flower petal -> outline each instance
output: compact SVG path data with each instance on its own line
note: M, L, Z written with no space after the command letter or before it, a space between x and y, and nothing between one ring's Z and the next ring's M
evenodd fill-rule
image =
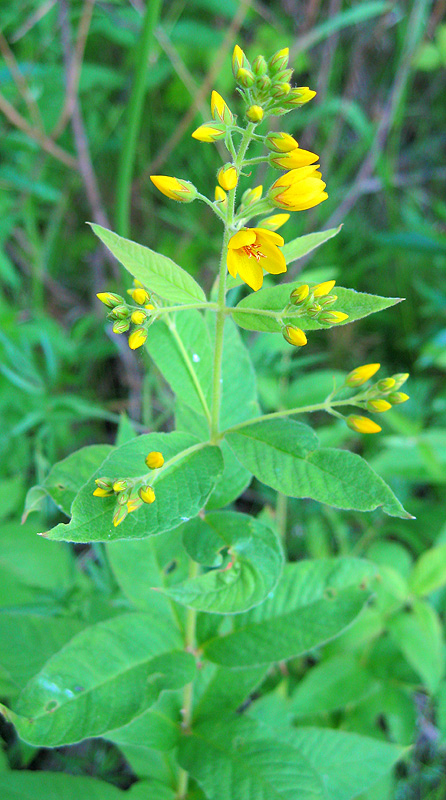
M229 249L239 249L246 246L254 243L256 239L256 234L254 229L242 229L232 236L229 241L228 246Z
M284 240L282 236L274 232L260 227L261 228L252 228L256 233L259 244L262 244L265 239L275 245L280 247L284 245Z
M285 258L283 254L275 244L274 244L265 240L262 242L261 251L266 258L261 258L259 263L269 274L278 274L286 272L287 270Z
M262 265L253 258L241 258L238 269L238 273L244 282L248 285L255 291L259 290L263 283L263 274Z
M228 249L227 258L227 265L228 271L233 278L237 278L238 259L237 255L237 251Z

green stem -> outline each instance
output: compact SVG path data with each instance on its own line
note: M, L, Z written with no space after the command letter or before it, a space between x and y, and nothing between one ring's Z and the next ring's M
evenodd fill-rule
M145 89L148 60L154 37L154 30L159 18L162 0L148 0L146 7L136 59L136 74L130 97L127 123L119 166L117 181L117 194L116 225L118 233L127 238L129 234L130 196L136 148L142 113Z
M218 283L218 291L214 358L210 433L211 441L216 441L219 431L219 422L222 390L221 383L224 328L226 312L225 293L226 295L227 249L234 218L236 187L228 192L226 212L226 219L222 247ZM239 173L244 157L252 137L255 126L255 123L249 123L244 131L238 152L234 161L234 165Z
M152 316L156 315L160 315L163 313L167 313L188 310L195 309L218 310L217 303L205 302L199 302L195 303L170 306L161 306L150 313ZM140 310L141 307L131 306L132 310Z
M186 614L184 644L185 650L188 652L194 653L196 649L196 627L197 613L195 609L191 608L187 608ZM182 727L184 731L188 732L191 726L193 715L193 682L191 682L184 687L183 693L182 716ZM178 773L177 800L184 800L187 795L189 775L186 770L180 768ZM191 559L189 569L189 579L195 578L199 572L199 565Z
M278 411L256 417L237 424L227 429L220 434L220 438L241 428L264 421L281 418L297 414L308 413L322 410L331 413L332 408L339 406L352 405L358 407L355 398L351 398L327 403L327 400L322 403Z

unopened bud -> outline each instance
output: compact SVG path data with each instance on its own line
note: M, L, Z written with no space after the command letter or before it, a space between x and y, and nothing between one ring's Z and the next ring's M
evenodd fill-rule
M347 376L345 380L346 385L353 388L361 386L369 380L380 368L380 363L373 363L360 366L351 371Z
M307 338L304 331L293 325L286 325L282 330L282 334L286 341L291 345L301 347L307 344Z
M256 123L260 122L263 118L264 114L262 107L258 105L251 105L247 110L246 115L250 121Z
M130 334L128 342L130 349L134 350L144 345L148 334L146 328L137 328Z
M129 513L131 513L141 506L141 502L139 497L135 497L137 498L132 498L128 500L127 504L127 509Z
M211 113L214 120L218 120L230 126L233 122L233 115L228 106L224 100L219 93L214 90L211 95Z
M113 493L112 489L108 489L100 487L98 487L94 490L93 495L97 497L108 497L112 495L113 495Z
M369 411L373 412L377 412L379 413L387 411L391 408L391 404L385 400L380 398L376 399L372 399L367 401L366 406Z
M255 81L255 77L251 70L242 68L238 70L236 78L237 82L247 89L253 86Z
M296 288L291 292L290 297L290 302L297 306L301 304L305 301L308 296L309 292L309 287L306 283Z
M271 94L274 98L279 98L288 95L291 89L291 84L284 82L283 83L277 84L272 91Z
M259 226L266 229L274 231L278 229L288 221L290 217L290 214L276 214L262 220Z
M275 53L270 59L268 64L269 70L271 74L275 74L280 71L286 68L288 63L289 55L289 48L283 48Z
M152 504L155 500L155 493L153 488L149 485L141 486L139 490L139 496L144 503L148 504Z
M122 320L118 320L114 322L112 329L114 333L119 334L125 333L129 329L130 325L130 323L128 319L124 319Z
M313 293L314 297L322 297L329 294L329 293L334 286L336 282L335 280L330 280L332 281L327 281L323 282L311 287L310 291Z
M252 69L256 76L264 76L267 71L267 64L266 60L263 55L258 55L254 61L253 60Z
M274 132L267 135L265 139L265 146L272 151L282 153L291 151L298 147L298 142L290 135L284 132Z
M260 91L265 91L271 87L271 79L266 75L262 75L256 79L256 85Z
M141 325L147 317L147 315L145 311L141 310L136 310L131 314L131 318L130 318L132 323L137 325Z
M128 294L130 295L134 302L139 305L143 305L149 301L150 297L147 291L143 288L138 288L140 287L128 290Z
M161 452L155 451L151 451L147 456L145 460L145 464L146 464L148 468L152 470L161 468L164 463L164 458Z
M128 488L132 485L132 482L127 479L119 479L113 483L113 491L115 492L119 492Z
M108 491L112 491L113 484L113 480L107 477L100 477L102 478L95 479L95 482L98 487Z
M116 527L122 523L128 514L128 510L126 505L120 505L118 504L114 512L113 517L113 525Z
M298 107L304 105L316 96L316 91L311 90L307 87L301 87L292 89L286 99L286 106Z
M395 384L394 389L397 390L406 382L409 377L409 373L402 373L398 374L395 374L391 377L395 380Z
M237 45L236 45L233 52L232 59L232 70L235 79L238 73L241 68L249 70L252 68L243 50Z
M376 387L380 392L389 392L390 390L394 389L395 385L395 381L394 378L390 377L389 378L381 379L381 380L377 382Z
M215 188L215 201L222 205L224 207L227 203L227 196L225 191L218 185Z
M128 501L130 497L130 493L129 489L124 491L120 492L117 497L117 501L119 505L127 504Z
M118 319L124 319L129 316L130 312L127 306L123 304L114 307L110 314L111 318ZM141 289L137 291L142 291Z
M364 434L368 434L377 433L382 430L380 426L372 420L366 417L357 415L350 415L346 420L348 427L357 432Z
M319 318L320 321L332 325L341 323L348 319L348 314L341 312L337 311L323 310L320 315Z
M210 121L200 126L191 134L193 138L202 142L211 143L224 138L226 134L226 126L222 123Z
M305 309L305 313L312 318L318 317L321 311L322 311L322 307L318 303L314 303L310 305Z
M405 393L401 392L392 392L392 393L388 395L388 400L391 404L392 405L397 405L405 402L409 400L409 396Z
M293 70L291 69L285 69L278 72L274 75L274 83L276 84L285 83L283 82L289 83L290 80L293 74Z
M326 308L332 305L337 301L338 297L337 295L332 295L330 294L325 296L318 299L319 305L325 308Z
M125 302L121 296L117 294L106 292L101 292L96 295L100 301L108 307L113 308Z
M238 180L238 176L236 168L231 164L226 164L218 170L217 178L219 183L222 188L227 191L234 189L237 185Z
M176 201L186 203L193 202L197 196L197 189L191 182L169 176L157 175L151 175L150 179L159 191L167 197Z

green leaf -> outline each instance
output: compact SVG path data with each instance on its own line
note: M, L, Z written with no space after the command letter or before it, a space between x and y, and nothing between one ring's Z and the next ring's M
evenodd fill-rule
M226 436L229 444L243 465L253 473L257 479L286 495L293 497L308 497L339 508L369 511L382 506L384 513L403 518L411 518L387 485L360 456L349 451L330 448L317 448L318 440L310 427L288 418L279 418L247 425Z
M319 232L309 234L298 237L285 244L281 249L287 264L291 263L304 256L335 236L341 231L342 224L339 227Z
M214 489L206 505L206 510L211 511L224 507L235 501L244 492L251 482L252 478L252 474L243 466L234 454L227 442L224 440L220 442L220 446L224 462L224 468L220 478L217 481Z
M249 294L238 303L232 315L233 319L240 327L255 331L280 332L283 324L294 324L303 330L314 330L331 328L330 324L321 322L302 313L299 307L289 313L280 322L280 316L284 308L289 302L290 294L293 289L301 284L296 282L273 287L265 288ZM348 319L339 324L345 325L387 308L401 302L401 298L386 298L336 286L333 291L337 296L337 302L329 309L343 312L348 314Z
M375 567L369 563L358 559L322 559L315 561L304 561L286 565L281 579L272 596L263 603L245 614L234 616L234 630L228 634L210 639L204 644L204 655L212 661L227 666L251 666L285 660L304 653L336 636L356 618L369 596L368 584L375 573Z
M362 666L357 658L347 653L340 656L334 656L309 669L297 686L291 698L289 708L296 716L303 716L321 714L341 709L348 705L350 707L377 691L379 686L370 673Z
M293 747L272 737L262 736L255 722L245 717L228 716L206 721L194 727L192 733L181 740L178 755L179 763L199 783L209 800L286 800L297 798L308 800L326 800L322 783L308 759Z
M210 671L212 676L209 680L203 692L197 698L197 690L194 691L194 705L193 718L197 722L222 713L235 712L263 680L268 670L267 666L232 669L221 666L216 666L208 662L204 662L203 668L200 672L200 677Z
M0 568L2 575L0 582L0 606L7 607L13 607L18 602L10 592L2 591L5 587L7 573L9 577L8 583L31 587L35 590L39 590L43 600L43 592L47 597L51 595L61 597L73 584L73 557L67 545L59 545L43 541L37 534L39 522L37 519L28 521L22 525L17 521L3 524L1 529Z
M249 353L241 338L240 333L231 319L227 318L225 322L224 331L221 382L222 392L220 414L220 430L251 418L259 413L257 398L256 375ZM215 331L215 325L214 318L212 318L211 333L211 340L214 341Z
M440 619L432 607L423 601L415 599L412 609L401 613L389 620L388 627L393 640L413 668L423 680L430 692L434 693L438 687L444 672L444 661L442 629Z
M43 800L78 800L83 797L87 800L127 800L131 800L130 793L121 791L110 783L89 777L77 776L55 772L14 770L0 774L0 793L3 800ZM157 796L153 795L150 800L158 800ZM160 794L160 800L165 800ZM168 800L169 795L165 795L166 800Z
M79 633L45 664L40 672L31 679L21 694L13 712L7 711L7 716L15 725L21 738L32 744L49 747L73 743L92 736L99 736L132 720L154 703L163 690L179 688L193 679L195 664L193 656L181 650L181 638L173 628L157 623L156 614L133 613L121 615L89 627Z
M212 365L213 357L208 328L201 313L194 310L177 313L169 323L158 322L149 328L146 346L154 362L180 400L202 415L209 416L212 381Z
M128 724L107 732L106 739L122 746L131 746L138 749L142 757L147 750L154 749L161 752L167 752L171 750L177 745L180 732L180 713L181 699L172 691L161 695L157 703L142 714L134 719Z
M51 497L56 504L66 515L70 517L70 511L73 500L78 492L113 449L112 445L100 444L83 447L54 465L41 485L33 487L28 493L25 503L25 511L23 519L25 520L30 512L36 509L36 497L41 498L47 495Z
M215 556L223 549L228 548L230 561L222 570L216 569L164 590L166 594L178 602L201 611L223 614L228 613L239 613L261 603L277 584L283 566L283 555L280 542L275 532L262 523L250 516L233 512L214 512L206 516L204 521L193 520L194 550L198 550L199 560L203 561L203 554L212 542L212 550L209 554L211 567L215 562ZM185 526L186 546L188 526Z
M203 507L223 469L223 458L218 447L197 442L196 438L183 433L174 432L169 434L155 433L140 436L115 449L79 493L72 505L72 521L68 524L60 524L44 535L51 539L81 542L108 541L123 539L140 539L172 529L196 515ZM94 478L99 476L135 478L148 473L144 460L148 453L153 450L162 452L166 461L163 468L147 475L156 492L156 501L150 505L144 504L137 510L129 514L119 526L114 527L112 521L115 499L111 497L100 498L92 495L95 488Z
M446 584L446 543L425 551L418 560L415 565L409 582L410 588L416 595L422 596L427 595L440 588Z
M206 300L204 293L200 286L189 274L170 259L148 248L119 236L99 225L91 223L93 231L134 278L140 281L143 285L163 298L174 303L188 303Z

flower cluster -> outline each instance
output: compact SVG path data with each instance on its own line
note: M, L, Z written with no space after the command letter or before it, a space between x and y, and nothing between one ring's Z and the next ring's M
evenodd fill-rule
M147 475L140 478L110 478L105 476L95 479L96 488L92 494L97 497L116 497L116 503L113 518L113 523L115 527L122 523L126 517L144 504L151 504L156 500L154 488L146 479ZM153 451L146 456L145 463L150 471L160 469L164 464L164 458L161 452Z
M332 280L320 283L311 287L307 284L303 284L295 288L290 295L290 303L283 309L282 317L289 317L291 309L293 317L305 316L315 319L328 325L336 325L346 321L349 317L346 313L329 309L338 300L337 295L331 293L336 281ZM305 333L299 328L292 324L283 325L282 334L287 342L295 346L301 347L308 343Z
M99 300L111 309L107 316L113 323L113 332L119 334L126 333L131 327L131 331L128 342L129 346L133 350L143 346L147 338L147 332L155 317L153 313L156 309L151 295L139 281L134 280L132 289L126 290L132 300L134 305L119 295L108 292L97 293Z
M380 380L364 389L353 398L354 404L360 408L373 413L382 413L389 410L392 406L402 404L408 400L409 396L399 390L409 377L409 373L399 373ZM356 388L364 385L381 368L379 363L362 365L353 370L347 377L345 381L345 387ZM348 426L353 430L360 433L376 433L381 431L381 427L370 418L360 415L350 415L346 420Z

